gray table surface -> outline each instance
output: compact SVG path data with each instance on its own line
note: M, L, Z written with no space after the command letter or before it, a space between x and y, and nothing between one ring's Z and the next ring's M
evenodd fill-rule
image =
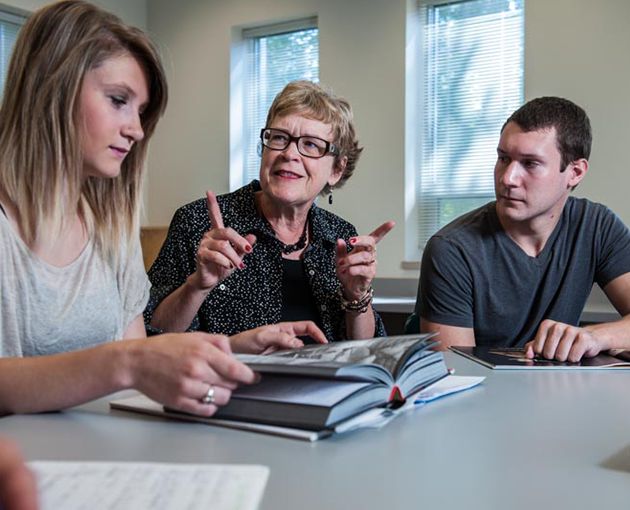
M363 430L323 440L313 444L288 439L109 410L106 398L60 413L0 418L0 433L17 440L28 460L81 460L264 464L272 468L261 509L392 508L508 508L512 509L555 508L588 509L627 508L630 504L630 371L492 371L449 352L446 363L462 375L483 375L487 378L481 387L434 402L400 417L381 430Z

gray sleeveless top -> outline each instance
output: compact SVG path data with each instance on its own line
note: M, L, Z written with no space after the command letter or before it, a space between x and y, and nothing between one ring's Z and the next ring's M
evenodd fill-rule
M87 348L120 338L135 317L142 313L148 300L150 286L143 265L139 240L134 240L134 247L128 256L125 243L121 243L121 261L116 269L101 258L91 240L76 260L62 268L51 266L32 253L12 227L5 215L0 211L0 357L20 357L49 355Z

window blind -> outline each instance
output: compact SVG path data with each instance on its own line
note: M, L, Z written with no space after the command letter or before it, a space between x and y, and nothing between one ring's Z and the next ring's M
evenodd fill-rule
M13 47L17 38L20 29L25 20L24 18L6 12L0 11L0 99L3 95L6 75Z
M260 159L258 155L258 145L260 130L264 128L268 111L276 95L291 81L302 80L319 81L319 56L317 18L310 18L305 20L244 30L243 35L247 45L247 67L245 117L245 139L244 182L249 182L259 176Z
M422 39L424 70L421 119L422 123L419 155L416 198L419 212L419 246L421 250L432 234L460 215L482 205L494 197L493 172L500 130L507 117L523 103L523 72L524 0L470 0L447 4L419 6L423 33Z

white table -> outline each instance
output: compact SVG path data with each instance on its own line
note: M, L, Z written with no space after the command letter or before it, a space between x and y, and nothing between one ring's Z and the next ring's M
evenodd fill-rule
M269 465L271 473L261 509L383 509L412 508L435 509L539 509L554 508L589 509L628 508L630 504L630 371L548 371L494 372L449 352L446 364L456 368L459 375L487 375L481 387L432 403L395 420L381 430L364 430L311 443L190 423L175 422L109 409L107 398L61 413L0 418L0 434L16 439L28 460L88 460L233 463Z

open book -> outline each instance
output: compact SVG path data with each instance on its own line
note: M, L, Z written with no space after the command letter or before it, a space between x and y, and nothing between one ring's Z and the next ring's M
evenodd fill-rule
M492 369L510 370L521 369L619 369L630 369L630 352L621 350L609 351L590 358L584 358L576 363L551 360L542 357L526 358L524 348L490 347L465 347L451 347L452 351Z
M438 343L429 339L433 335L406 335L335 343L326 345L311 345L299 349L283 351L268 356L250 355L236 355L239 359L263 375L261 382L255 385L239 387L232 395L230 402L215 413L216 418L248 421L313 430L326 429L369 408L380 406L399 405L409 396L448 374L441 352L429 350Z

